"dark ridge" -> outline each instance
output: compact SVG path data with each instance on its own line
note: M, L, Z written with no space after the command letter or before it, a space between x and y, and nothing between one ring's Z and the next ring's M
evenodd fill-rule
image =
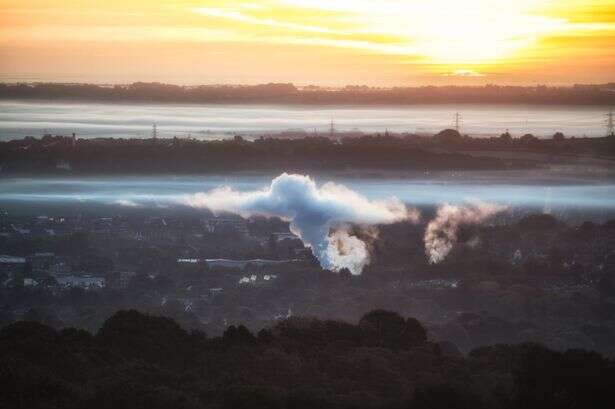
M227 328L222 337L209 338L203 333L185 331L170 319L146 315L133 310L118 312L106 321L97 334L69 329L58 331L39 323L20 321L0 329L0 381L3 385L0 406L8 408L233 408L293 408L570 408L574 407L611 408L615 405L615 364L597 353L583 350L554 351L535 343L481 347L462 357L451 344L446 348L429 341L421 323L389 311L375 310L363 316L358 324L305 318L287 319L254 335L243 326Z

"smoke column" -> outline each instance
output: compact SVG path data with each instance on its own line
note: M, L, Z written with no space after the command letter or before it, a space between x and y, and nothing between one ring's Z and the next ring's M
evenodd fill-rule
M271 185L263 190L246 192L235 191L228 187L218 188L206 193L198 193L187 198L186 203L197 208L207 208L214 212L227 211L246 217L253 215L261 215L269 217L279 217L289 222L291 231L302 239L304 244L309 247L323 268L338 271L343 268L348 268L352 274L359 275L369 262L369 252L366 243L348 233L344 226L350 223L362 225L388 224L404 220L418 221L419 213L415 210L406 208L404 204L394 198L384 201L372 201L343 186L329 182L320 187L308 176L284 173L272 180Z
M446 204L438 208L436 217L428 224L424 237L425 248L426 254L432 264L438 263L445 259L457 243L457 234L460 226L464 224L478 224L506 209L507 207L493 204L479 203L463 207Z
M360 274L364 267L370 263L370 255L366 243L355 236L350 235L346 230L341 229L336 231L328 237L327 256L333 266L346 267L354 274Z

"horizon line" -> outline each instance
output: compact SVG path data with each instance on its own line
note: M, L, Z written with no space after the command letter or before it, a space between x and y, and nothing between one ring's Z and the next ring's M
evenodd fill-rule
M551 85L544 83L525 84L523 85L507 83L465 84L441 84L427 83L419 85L392 85L388 86L378 85L359 84L333 85L321 85L313 83L307 84L299 84L292 82L271 82L243 83L237 82L215 83L179 83L156 81L109 82L102 82L58 81L49 80L41 81L7 81L0 79L0 86L33 85L66 85L117 86L123 87L139 84L176 86L184 88L203 87L252 87L270 85L281 85L292 86L300 90L305 90L310 88L336 90L343 90L347 88L365 88L373 90L387 90L401 88L476 88L499 87L522 88L564 88L587 87L615 86L615 78L607 82L590 83L578 82L568 83L570 84Z

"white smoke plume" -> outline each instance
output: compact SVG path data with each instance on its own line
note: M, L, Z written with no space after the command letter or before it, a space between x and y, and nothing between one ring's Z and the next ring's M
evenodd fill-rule
M498 213L506 209L506 207L501 205L482 203L465 206L456 206L448 204L439 207L436 217L429 222L424 236L425 250L431 264L442 262L452 250L457 242L457 234L460 226L466 224L479 224Z
M118 205L124 207L140 207L140 204L137 203L131 200L125 199L121 199L113 202L113 204Z
M339 269L346 268L353 274L360 274L364 267L370 263L370 255L368 249L367 244L356 236L350 235L348 231L344 230L337 230L328 237L327 256L333 266Z
M206 193L198 193L187 198L187 203L191 206L199 208L207 208L214 212L226 211L236 213L245 217L256 215L271 217L278 217L290 222L291 231L300 237L304 244L309 247L323 268L338 271L343 268L348 268L352 274L359 275L369 262L369 253L367 245L357 237L349 234L345 228L347 224L369 225L394 223L403 220L418 221L419 213L413 209L409 209L395 197L385 201L371 201L344 186L329 182L320 187L308 176L284 173L272 180L271 185L263 190L246 192L235 191L228 187L219 188Z

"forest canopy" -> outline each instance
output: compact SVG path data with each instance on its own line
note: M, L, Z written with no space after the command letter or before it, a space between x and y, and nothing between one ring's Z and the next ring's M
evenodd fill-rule
M118 312L107 320L96 334L71 328L56 330L36 322L20 321L0 329L0 381L3 385L0 406L16 408L325 408L567 408L578 407L611 408L615 402L612 391L615 384L615 364L597 353L580 350L554 351L535 343L481 347L464 357L453 347L431 342L420 322L383 309L366 313L357 325L339 321L292 317L254 334L242 326L229 326L221 337L209 338L204 333L186 331L171 319L144 314L131 310Z

